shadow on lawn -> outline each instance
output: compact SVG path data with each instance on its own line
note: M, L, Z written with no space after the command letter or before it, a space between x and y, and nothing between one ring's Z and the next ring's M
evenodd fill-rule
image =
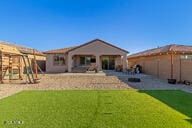
M155 90L145 91L141 90L137 92L144 93L145 93L155 98L156 99L157 99L170 107L183 114L189 117L191 119L187 119L185 120L191 123L192 123L192 95L191 93L187 93L182 91L170 90Z

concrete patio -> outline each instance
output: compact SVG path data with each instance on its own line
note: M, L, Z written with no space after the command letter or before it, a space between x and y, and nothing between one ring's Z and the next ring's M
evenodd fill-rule
M127 83L128 86L134 89L143 90L181 90L192 93L192 85L188 86L190 85L178 84L169 84L166 79L160 79L156 77L151 75L141 74L127 74L119 72L114 72L110 71L112 72L105 71L106 75L109 76L115 76L119 78L122 82ZM140 78L141 80L141 82L128 82L128 78Z

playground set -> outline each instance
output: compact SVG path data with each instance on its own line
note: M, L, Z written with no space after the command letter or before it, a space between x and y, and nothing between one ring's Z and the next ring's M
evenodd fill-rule
M29 58L27 54L23 54L14 47L9 46L1 44L0 45L0 79L0 83L4 83L8 81L9 83L15 80L20 81L24 79L23 77L27 76L26 77L26 83L32 84L41 82L40 81L40 78L38 78L38 69L41 71L40 67L37 65L36 58L36 54L34 49L33 51L34 55L33 62L33 66L32 68L32 63Z

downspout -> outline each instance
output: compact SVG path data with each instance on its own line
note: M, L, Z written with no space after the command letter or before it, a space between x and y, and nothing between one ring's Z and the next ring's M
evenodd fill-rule
M157 61L157 76L159 79L159 58Z
M181 70L182 66L182 60L180 56L180 81L181 83L181 79L182 75L181 77L181 72L182 68Z
M171 51L171 79L173 79L173 51Z

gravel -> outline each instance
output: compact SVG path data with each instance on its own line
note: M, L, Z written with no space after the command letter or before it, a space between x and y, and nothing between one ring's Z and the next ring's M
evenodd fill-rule
M69 75L63 74L51 74L39 75L40 79L41 77L41 82L38 84L26 84L26 82L24 81L14 81L14 83L5 84L1 84L0 87L0 99L14 94L19 92L23 90L98 90L113 90L118 89L122 90L132 89L128 85L120 80L115 76L106 76L102 74L104 73L98 74L77 74L73 73L75 74L67 74Z
M23 90L128 90L132 89L141 90L181 90L192 93L192 86L187 86L182 84L178 84L172 85L173 84L168 84L166 80L159 79L153 76L143 74L133 75L129 75L121 73L115 72L101 72L96 74L92 73L93 74L87 73L89 74L83 73L71 73L55 74L51 74L39 75L40 79L41 77L41 82L38 84L26 84L25 80L16 82L7 84L1 84L0 87L0 99L14 94L19 92ZM128 82L128 78L140 78L142 82Z

